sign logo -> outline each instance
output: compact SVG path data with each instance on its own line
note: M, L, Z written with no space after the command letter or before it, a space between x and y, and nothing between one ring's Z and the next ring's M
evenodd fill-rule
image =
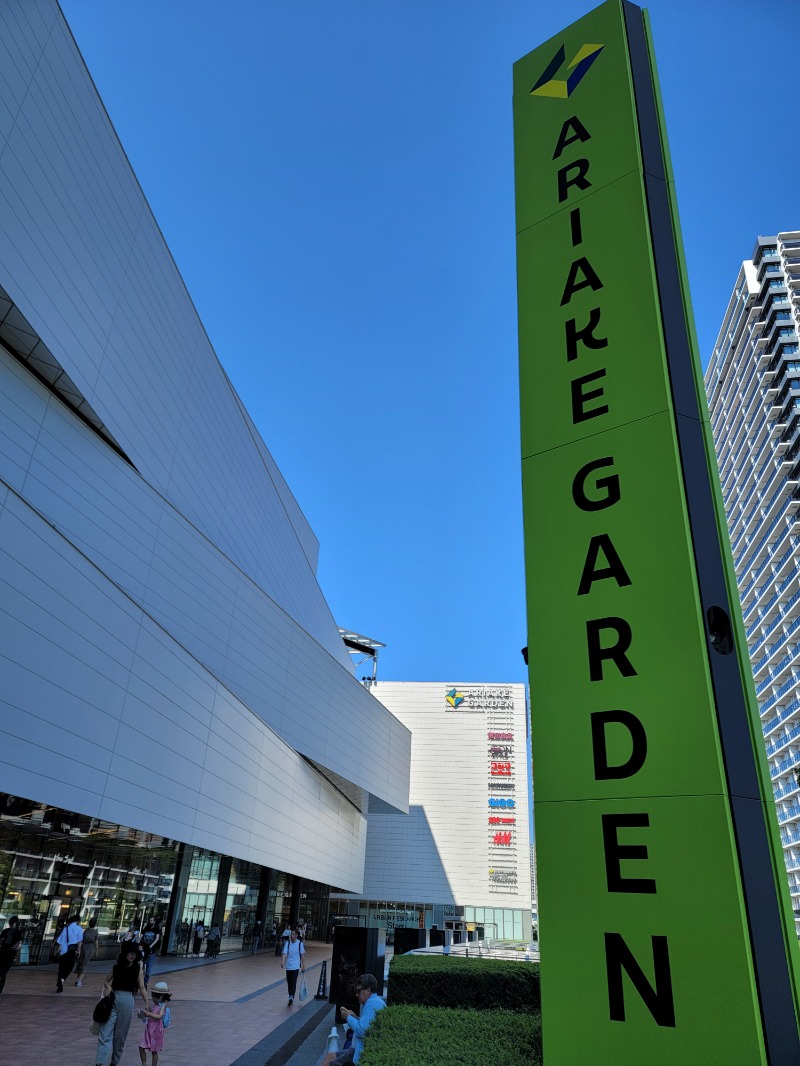
M446 695L446 702L456 709L464 700L464 696L453 687Z
M562 45L532 89L529 95L534 95L566 99L573 93L603 49L605 45L584 44L567 66L568 75L566 79L557 79L553 76L559 72L565 61L565 49Z

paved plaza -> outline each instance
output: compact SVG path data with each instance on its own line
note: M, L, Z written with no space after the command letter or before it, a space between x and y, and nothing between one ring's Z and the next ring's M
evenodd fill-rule
M306 970L309 998L288 1008L285 976L271 950L252 956L245 954L214 960L160 957L150 985L157 979L168 980L172 994L172 1023L165 1036L165 1048L159 1066L313 1066L321 1055L333 1017L333 1007L315 999L322 960L330 961L331 945L307 943ZM95 1062L96 1039L89 1032L93 1007L101 993L102 980L112 963L92 963L80 990L70 978L62 995L55 994L55 966L14 967L0 999L0 1027L3 1033L3 1061L22 1066L89 1066ZM138 1066L140 1023L134 1018L120 1066Z

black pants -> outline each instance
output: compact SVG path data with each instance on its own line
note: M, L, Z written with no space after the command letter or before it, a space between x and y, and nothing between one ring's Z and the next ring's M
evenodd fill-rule
M298 976L300 972L299 969L292 970L286 969L286 977L289 997L294 997L298 980Z
M14 961L16 954L13 950L7 951L4 949L0 949L0 994L3 990L7 975Z
M63 982L69 975L72 971L74 967L76 959L76 947L72 946L69 950L59 955L58 962L58 981Z

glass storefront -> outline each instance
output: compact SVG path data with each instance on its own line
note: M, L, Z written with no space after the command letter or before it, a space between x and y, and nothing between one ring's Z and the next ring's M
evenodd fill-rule
M113 958L122 934L132 922L139 928L153 915L162 927L164 948L168 953L189 953L194 946L191 931L199 920L207 932L216 916L221 932L220 951L241 950L249 944L260 903L264 909L264 926L269 931L274 917L280 931L290 918L294 879L290 874L274 873L262 883L262 866L108 822L0 793L0 930L14 913L20 917L24 938L20 961L33 964L46 961L61 921L76 913L84 926L92 917L98 919L98 958ZM298 888L299 919L322 937L327 926L329 886L302 879Z
M142 923L152 916L163 923L172 889L179 842L0 793L0 925L12 914L18 914L24 930L30 963L39 962L43 949L47 955L60 919L77 912L84 924L91 918L97 919L101 957L106 957L130 922Z
M485 939L523 942L530 939L530 928L526 929L525 912L516 909L433 904L341 898L331 898L331 925L345 923L385 929L387 933L386 943L389 947L393 944L395 928L404 927L450 929L453 935L453 943L464 943Z

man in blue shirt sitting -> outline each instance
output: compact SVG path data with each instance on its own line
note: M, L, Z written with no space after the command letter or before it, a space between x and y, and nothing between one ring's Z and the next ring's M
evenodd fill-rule
M353 1042L350 1048L338 1055L330 1053L324 1057L322 1066L346 1066L351 1063L358 1063L363 1050L365 1034L375 1015L386 1006L385 1001L377 995L377 980L372 974L364 974L358 978L356 991L360 1009L359 1015L343 1006L340 1010L343 1023L352 1030Z

